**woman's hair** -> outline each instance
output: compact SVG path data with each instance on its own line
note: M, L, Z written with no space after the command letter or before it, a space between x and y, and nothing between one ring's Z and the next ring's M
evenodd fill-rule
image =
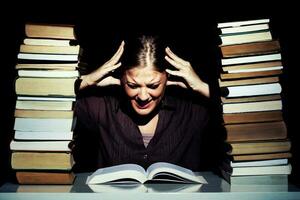
M165 53L165 47L166 47L162 42L159 37L142 35L143 36L132 38L125 40L125 47L124 52L121 59L122 65L122 71L124 72L129 69L136 68L134 67L139 67L141 68L150 66L154 68L156 70L162 72L164 71L166 67L166 63L164 59Z

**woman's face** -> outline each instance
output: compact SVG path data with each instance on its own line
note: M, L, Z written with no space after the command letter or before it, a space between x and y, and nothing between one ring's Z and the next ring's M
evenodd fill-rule
M154 70L153 67L147 67L141 68L133 68L125 72L123 79L124 88L126 93L130 100L132 107L138 115L147 115L151 113L159 104L164 94L165 89L167 80L167 76L166 72L159 72Z

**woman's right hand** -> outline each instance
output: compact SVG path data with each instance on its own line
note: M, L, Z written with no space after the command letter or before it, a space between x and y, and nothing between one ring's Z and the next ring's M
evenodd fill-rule
M121 62L119 62L120 59L124 51L124 47L125 43L123 40L117 51L110 60L105 63L97 69L89 74L81 76L82 81L80 85L80 89L82 89L86 87L94 85L99 86L119 85L120 85L120 80L113 77L108 73L110 73L121 66Z

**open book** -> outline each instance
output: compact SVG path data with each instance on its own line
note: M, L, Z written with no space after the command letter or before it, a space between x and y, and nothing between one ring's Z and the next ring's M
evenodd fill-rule
M158 162L149 166L147 170L144 170L144 168L136 164L125 164L109 167L97 169L92 175L88 176L86 183L89 184L115 183L138 183L136 182L144 183L150 181L176 182L179 183L199 183L203 184L208 182L203 178L205 177L195 175L192 171L186 168L172 164L164 162Z

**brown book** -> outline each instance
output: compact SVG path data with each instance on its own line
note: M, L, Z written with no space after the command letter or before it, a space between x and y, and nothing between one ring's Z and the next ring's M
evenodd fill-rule
M28 64L17 64L16 67L17 70L22 69L35 69L52 70L72 70L70 71L76 70L77 66L77 62L75 65L74 63L68 64L69 63L61 64L37 64L32 63Z
M270 140L272 141L265 140L267 141L262 141L242 142L234 142L230 143L232 147L232 152L230 152L231 155L235 155L254 154L261 154L270 153L287 152L291 150L291 142L288 140Z
M67 39L75 39L74 30L74 25L60 24L45 24L31 23L27 23L25 26L25 33L27 37L36 38L48 38Z
M282 70L272 70L270 71L265 71L251 72L233 73L222 73L220 74L221 80L238 79L246 78L259 77L273 76L277 76L281 74L282 74Z
M251 102L233 103L226 103L222 105L223 111L223 113L241 113L252 112L269 111L282 110L282 100L271 100L269 101L263 101Z
M75 97L74 85L76 78L35 78L23 77L19 77L16 81L15 88L17 95L34 96L64 96Z
M225 72L228 71L239 70L252 69L274 67L278 66L282 66L282 62L280 61L271 61L269 62L264 62L254 63L246 64L236 65L232 65L222 66L222 70Z
M19 109L15 109L14 117L25 118L62 118L73 118L73 111L64 111L46 110L33 110Z
M284 152L280 153L276 153L260 154L242 155L234 155L233 158L234 161L248 161L263 160L276 159L291 158L292 156L293 155L289 152Z
M250 55L254 55L272 53L279 52L280 50L280 46L279 41L275 40L271 41L257 42L250 43L240 44L235 45L222 46L220 46L223 57L233 57Z
M73 183L75 179L75 175L74 173L69 171L65 172L33 172L18 171L16 174L17 180L19 184L68 184L73 184Z
M50 152L52 153L42 152L14 152L12 153L11 162L12 168L18 170L71 170L73 165L74 165L73 156L69 153L62 152L58 153Z
M16 109L20 109L39 110L58 110L71 111L73 108L73 102L71 101L58 101L34 100L17 100L16 103Z
M227 141L230 142L248 141L267 140L283 139L287 138L287 130L284 121L280 121L276 122L269 122L257 123L239 124L235 124L225 125L225 126L227 133Z
M20 52L27 53L36 53L53 54L79 54L79 49L80 49L79 45L75 46L54 46L36 45L27 45L21 44L20 47Z
M235 86L244 85L259 84L268 83L272 83L279 82L279 77L274 76L274 77L256 78L245 79L239 80L225 81L221 81L219 78L219 86L222 87Z
M223 104L230 103L235 103L250 102L267 101L276 100L280 100L281 98L281 96L279 95L264 95L262 96L257 96L243 97L233 98L229 98L221 97L221 100Z
M265 112L259 112L241 113L233 113L223 114L224 125L225 124L232 124L247 123L264 122L277 121L281 121L283 120L282 113L281 111L267 111Z

